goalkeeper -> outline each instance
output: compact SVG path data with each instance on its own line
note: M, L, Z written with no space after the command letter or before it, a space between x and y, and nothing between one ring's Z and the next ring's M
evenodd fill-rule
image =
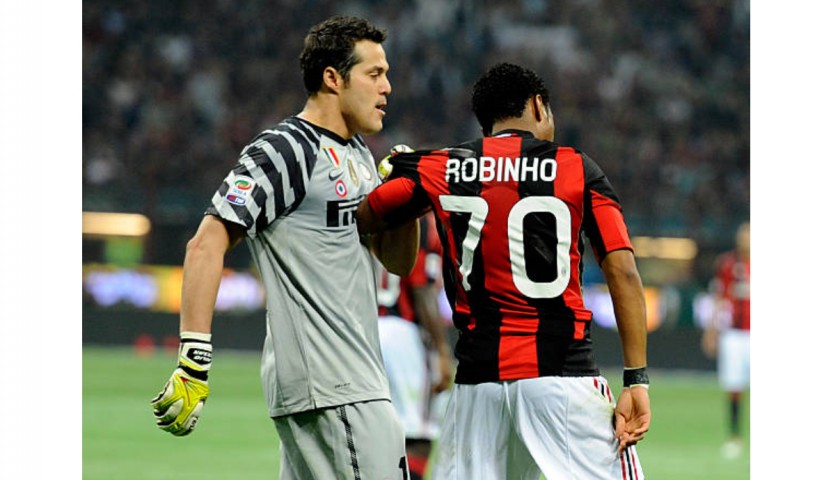
M406 478L405 436L392 403L380 351L374 270L376 255L389 271L401 275L409 273L416 259L419 227L416 221L377 236L360 237L353 216L356 206L380 182L375 161L360 135L380 132L391 87L386 74L388 66L382 44L386 34L361 18L335 17L313 27L305 39L300 61L308 97L302 111L258 135L242 152L240 158L215 193L194 237L189 241L185 255L181 312L179 365L152 404L158 427L179 437L194 431L209 394L208 376L212 362L211 323L227 250L245 238L266 290L267 321L261 371L268 411L282 443L281 479L326 478Z

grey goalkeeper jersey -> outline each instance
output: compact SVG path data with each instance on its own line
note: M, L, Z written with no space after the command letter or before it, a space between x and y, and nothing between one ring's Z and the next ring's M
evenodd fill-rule
M376 260L361 243L356 229L354 212L363 197L379 183L372 154L358 135L346 141L337 135L296 117L291 117L257 136L242 152L239 160L213 197L208 213L247 228L246 240L266 290L267 334L263 350L261 374L271 417L361 401L390 398L378 339L374 273Z

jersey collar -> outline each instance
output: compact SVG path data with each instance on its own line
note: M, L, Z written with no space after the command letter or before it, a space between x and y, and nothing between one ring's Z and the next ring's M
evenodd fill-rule
M332 131L317 125L304 119L294 115L291 119L302 122L311 127L321 134L327 136L340 144L340 145L345 146L349 144L351 139L345 139L336 133Z
M534 138L534 135L529 131L517 129L506 129L498 132L492 135L493 138L505 137L510 136L518 136L524 138Z

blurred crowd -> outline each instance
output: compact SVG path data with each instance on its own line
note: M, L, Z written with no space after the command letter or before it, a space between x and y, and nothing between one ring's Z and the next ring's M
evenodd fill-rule
M586 152L602 166L622 199L632 235L689 236L707 249L727 249L738 223L749 218L750 198L749 78L750 24L748 0L566 0L391 0L235 1L85 0L83 10L83 205L85 209L142 212L159 225L175 225L191 233L217 185L236 160L240 150L257 132L302 109L305 96L297 59L307 28L334 13L364 16L390 32L385 44L393 89L383 132L367 139L375 156L383 156L392 144L405 143L420 148L455 144L481 134L469 108L471 84L485 68L499 61L516 61L541 73L551 91L558 141Z

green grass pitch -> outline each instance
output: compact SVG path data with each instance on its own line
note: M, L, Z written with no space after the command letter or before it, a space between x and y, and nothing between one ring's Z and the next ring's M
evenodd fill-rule
M278 478L280 442L268 417L261 389L258 353L219 350L215 352L210 380L211 394L196 431L186 437L179 438L158 430L154 423L149 402L159 391L175 366L176 353L159 351L145 357L128 348L101 348L85 347L83 351L82 454L83 478L89 480L121 479L132 480L190 479L237 480ZM720 447L725 435L724 399L712 376L655 371L651 374L652 428L638 448L647 479L715 480L740 480L749 478L750 463L748 435L745 453L740 459L726 460L720 456ZM618 372L606 372L611 385L619 385ZM745 432L749 431L749 407L744 412Z

